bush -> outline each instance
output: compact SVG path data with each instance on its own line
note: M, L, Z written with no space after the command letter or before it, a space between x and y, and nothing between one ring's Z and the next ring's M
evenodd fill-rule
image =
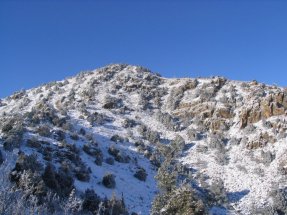
M147 140L153 144L154 144L160 141L160 136L158 132L154 131L151 130L144 125L142 125L138 128L138 132L143 136L143 138Z
M238 138L233 137L229 140L229 144L232 146L235 146L240 144L241 140L241 137L240 139Z
M136 122L134 120L130 119L126 119L122 122L122 126L125 128L131 128L136 126Z
M124 142L124 138L116 134L115 136L114 134L111 138L111 141L118 142Z
M39 141L35 138L31 138L33 139L28 139L26 143L28 147L38 149L40 149L42 145L40 141Z
M176 189L170 193L157 196L154 201L153 203L152 214L155 215L171 215L169 214L178 215L192 215L190 214L202 215L207 214L206 208L203 202L197 195L193 189L188 186L183 186L181 187Z
M102 180L102 184L106 187L109 188L115 188L116 184L115 180L115 176L113 174L109 173L105 174Z
M177 135L174 139L174 140L171 141L171 146L173 150L177 153L178 153L182 152L185 146L185 141L181 136Z
M103 157L103 155L101 149L95 147L87 144L86 143L83 147L83 151L89 155L94 157L98 159L96 160L102 161Z
M21 134L17 135L13 134L6 136L3 138L3 148L8 151L12 151L15 148L19 148L22 140L23 135Z
M75 175L78 180L86 182L90 180L90 169L88 169L85 165L81 163L81 164L74 169L74 171Z
M95 112L94 113L88 116L87 119L87 120L92 126L97 125L101 125L105 123L106 122L107 122L112 120L105 115L101 113Z
M140 168L137 169L135 175L134 173L134 177L135 177L141 181L146 181L147 174L145 170L145 169L140 167Z
M169 130L174 131L178 131L180 128L180 126L178 122L178 119L173 118L170 114L166 113L163 113L159 111L156 114L156 119L160 122Z
M48 187L54 191L60 196L67 197L70 193L74 188L73 184L74 182L72 177L68 174L60 170L57 172L52 164L48 164L46 167L42 176L42 178L46 185Z
M273 206L272 204L273 209L278 213L275 214L282 214L282 215L287 213L287 188L280 189L276 188L272 188L274 189L270 192L270 196L272 199Z
M95 161L96 165L101 166L103 161L103 155L101 151L98 151L100 152L96 154L95 157L96 157Z
M83 199L82 208L84 212L91 212L95 215L99 208L99 205L101 201L100 197L94 192L94 190L87 189L85 192Z
M215 134L216 135L211 135L209 140L209 144L208 146L209 148L218 150L219 152L223 152L225 149L225 144L223 138L222 139L221 135Z
M111 145L108 149L108 153L113 156L116 157L119 152L120 152L119 149L118 149L113 145Z
M71 133L73 134L70 134L70 137L71 139L76 141L79 140L79 136L75 133Z
M200 134L194 129L190 129L187 131L187 135L190 141L196 141L200 139Z
M79 134L85 136L86 134L86 130L83 128L82 127L79 131Z
M106 204L106 209L107 207L106 211L110 211L110 214L113 215L127 215L129 214L125 207L124 199L123 198L121 199L117 199L115 195L113 195L110 200L108 200Z
M59 141L63 141L65 138L65 132L64 132L60 130L52 130L51 133L52 137L56 140ZM49 136L49 134L48 130L44 131L42 131L42 132L46 133L40 136ZM46 127L44 130L47 129Z
M119 108L123 106L123 104L122 100L114 97L108 96L106 96L104 102L103 108L108 109L112 109Z
M1 149L0 151L0 165L3 164L4 160Z
M114 158L110 157L109 157L107 158L106 158L105 162L110 165L114 165Z
M275 155L273 154L269 151L265 152L262 150L261 151L261 162L265 164L265 165L269 165L275 158Z
M42 164L38 162L37 158L38 158L36 154L27 155L22 152L18 157L16 162L15 167L13 170L13 171L22 172L26 170L29 170L34 173L35 172L40 172L43 168Z
M227 203L228 200L227 195L226 189L225 189L223 180L219 178L213 182L210 187L211 197L212 195L212 201L214 201L218 204L221 205Z
M39 126L37 130L37 133L41 136L46 137L50 137L51 135L50 128L46 125L41 125L43 126Z
M19 148L21 143L23 139L24 130L23 122L20 116L14 116L14 117L6 119L5 118L6 124L4 121L4 124L2 128L3 137L2 137L4 149L10 151L14 149L15 148Z
M128 163L130 161L130 157L124 153L122 152L113 145L109 147L108 152L111 155L115 158L115 160L121 163Z
M177 179L177 172L174 171L171 164L171 160L167 160L167 158L162 164L158 170L157 174L155 178L157 179L159 188L163 191L166 192L170 192L176 187Z

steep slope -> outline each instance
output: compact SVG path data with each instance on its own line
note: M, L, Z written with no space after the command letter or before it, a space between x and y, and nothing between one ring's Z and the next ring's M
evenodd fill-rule
M123 198L128 211L140 214L150 214L153 200L157 194L167 193L176 196L176 187L189 185L205 209L197 214L211 213L216 214L237 213L235 214L286 213L286 150L286 129L287 91L283 88L261 84L255 81L249 82L230 81L222 77L169 79L163 78L142 67L118 64L114 64L61 81L47 84L33 89L16 93L0 101L1 133L1 150L4 158L17 153L18 161L12 159L11 167L15 167L12 172L12 180L21 190L19 175L23 174L24 167L19 164L28 155L37 155L37 159L43 166L37 171L45 175L48 171L46 165L52 165L55 175L65 172L72 180L67 193L75 188L78 196L82 196L88 188L93 190L102 198L111 198L114 194L118 198ZM158 214L172 214L176 207L165 197L163 206L156 201L153 206L158 205ZM175 181L171 187L161 186L165 178L161 177L166 170L171 175L175 173ZM42 177L46 186L55 191L46 178ZM107 181L102 179L108 174L112 174Z

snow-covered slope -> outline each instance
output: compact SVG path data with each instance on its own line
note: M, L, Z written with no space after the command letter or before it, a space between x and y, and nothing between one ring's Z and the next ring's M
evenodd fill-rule
M283 88L256 83L256 81L246 82L231 81L221 77L169 79L161 77L141 67L128 65L114 64L61 81L47 84L30 90L17 93L0 101L1 135L2 154L21 151L27 154L37 154L39 161L44 165L51 163L60 169L64 162L69 163L74 180L74 186L80 196L87 189L92 189L100 196L109 198L113 195L124 198L128 211L140 214L150 214L152 202L159 190L155 177L160 164L154 165L158 145L168 145L180 135L184 140L185 146L176 160L180 166L188 172L189 182L200 194L210 214L255 214L261 211L285 211L276 202L279 194L286 187L287 159L286 129L287 91ZM7 132L13 130L8 124L14 128L20 122L24 128L22 137L18 144L11 146L11 142L7 141ZM220 183L220 193L213 192L218 196L222 195L224 200L205 200L204 190L212 191ZM115 176L115 188L109 188L103 185L102 179L108 172ZM140 180L133 175L142 167L147 175L146 180ZM73 150L66 145L74 145L78 150ZM82 176L78 171L84 171L86 176ZM68 153L75 153L78 155L74 157ZM114 148L120 152L113 153ZM108 164L114 159L114 164Z

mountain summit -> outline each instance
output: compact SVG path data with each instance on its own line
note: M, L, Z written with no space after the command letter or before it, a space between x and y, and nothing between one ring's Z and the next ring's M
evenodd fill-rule
M0 212L4 214L28 214L32 211L42 214L102 214L117 215L124 214L161 215L178 214L182 215L195 214L287 214L287 208L287 156L286 131L287 89L263 84L254 81L248 82L232 81L222 77L200 78L165 78L142 67L122 64L113 64L88 72L83 72L74 77L50 83L28 90L18 92L0 101L0 182Z

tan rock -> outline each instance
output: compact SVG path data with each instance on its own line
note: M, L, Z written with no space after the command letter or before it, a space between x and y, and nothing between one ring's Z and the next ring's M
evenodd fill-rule
M271 106L272 115L274 116L283 115L285 114L285 110L283 106L279 107L278 103L271 103L271 104L270 108Z
M261 109L262 117L264 118L268 118L272 116L272 110L268 101L265 100L261 102Z
M234 115L231 111L231 109L229 108L219 108L221 109L217 109L216 114L217 116L223 118L228 119L233 117Z
M249 142L248 142L246 146L248 149L252 150L264 147L266 144L266 142L261 140L254 140Z
M240 128L242 129L246 127L248 123L248 119L250 110L244 110L242 114L241 113L240 122Z

